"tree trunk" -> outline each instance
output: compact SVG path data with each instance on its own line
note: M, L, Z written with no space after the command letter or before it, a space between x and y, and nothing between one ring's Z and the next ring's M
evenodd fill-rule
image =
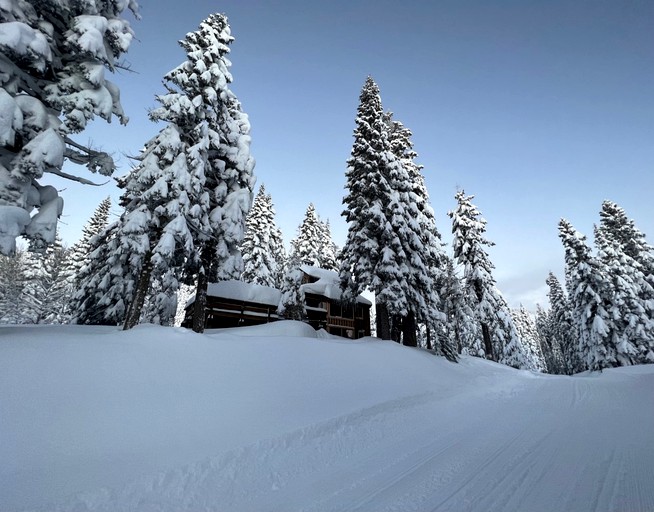
M481 325L485 351L486 353L486 359L489 359L495 361L495 356L493 352L492 340L491 340L489 328L487 324L483 323Z
M195 298L193 313L192 330L197 333L203 333L205 329L206 319L206 310L207 298L208 280L204 264L200 266L198 273Z
M398 315L389 315L391 322L390 332L390 336L392 340L398 343L402 343L402 328L403 318Z
M139 276L139 280L132 300L128 308L123 328L123 330L129 330L138 324L146 297L149 289L152 271L151 257L152 255L150 251L144 255L144 262Z
M431 329L428 327L426 327L426 346L427 350L432 350L433 348L431 340Z
M409 314L404 318L402 322L402 326L403 344L406 346L417 347L417 329L416 325L415 316L413 312L409 312Z
M386 304L382 303L376 303L376 319L377 337L388 340L391 339L390 326L388 312Z

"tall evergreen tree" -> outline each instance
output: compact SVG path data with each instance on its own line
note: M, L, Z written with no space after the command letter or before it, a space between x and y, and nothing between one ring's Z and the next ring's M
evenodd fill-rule
M304 264L321 267L323 257L322 250L324 247L324 226L317 213L314 206L311 202L307 208L304 218L298 228L297 236L291 242L291 257Z
M25 314L24 323L50 324L68 323L69 288L66 270L67 266L67 251L62 245L61 240L57 234L54 244L50 245L44 253L30 253L27 259L28 267L22 296L23 310Z
M548 296L550 304L550 311L547 320L541 318L541 332L545 334L547 341L546 359L549 373L557 373L571 374L583 365L579 362L577 330L574 325L570 303L561 284L554 274L550 272L546 281L549 288Z
M608 282L597 261L592 255L590 247L586 243L586 237L577 232L567 220L561 219L559 226L559 235L565 251L566 284L572 308L573 319L578 338L577 355L579 366L574 368L575 373L586 369L599 370L617 365L615 347L611 341L611 323L610 314L607 310L605 299L610 293Z
M262 183L246 219L246 228L241 248L241 252L244 264L244 269L240 279L247 282L273 287L280 286L281 282L279 275L283 273L284 249L280 231L275 222L275 213L271 196L267 193Z
M637 229L633 220L628 219L624 210L612 201L603 201L600 213L600 224L596 230L600 241L596 245L601 254L599 259L607 267L607 271L614 280L614 286L620 289L615 291L625 300L614 300L621 311L620 316L624 321L626 313L630 319L626 336L637 345L638 362L654 363L654 248L646 242L644 234ZM619 274L623 279L616 280Z
M526 349L529 361L529 368L541 372L545 371L547 367L543 353L541 349L541 339L534 319L521 303L518 309L511 310L512 317L518 336L522 342L522 344Z
M481 343L481 338L468 291L455 271L454 261L445 255L444 262L444 268L435 280L436 286L440 293L440 302L439 309L444 314L440 322L436 322L436 334L437 338L433 343L435 348L439 342L444 355L451 352L455 354L465 353L483 358L484 353Z
M338 271L338 249L332 238L330 222L328 220L324 222L320 221L321 235L319 242L320 267L327 270Z
M92 0L42 0L37 2L17 1L2 2L0 6L0 52L4 58L0 78L0 109L4 115L0 117L0 214L4 220L0 225L0 254L12 254L15 249L15 237L22 235L30 239L32 248L41 250L55 241L57 218L62 213L63 203L54 186L41 186L40 181L45 172L83 183L91 183L86 179L62 171L64 160L85 165L92 172L110 175L114 169L114 162L107 153L96 151L73 140L74 135L83 131L89 121L97 116L109 121L115 116L125 125L128 119L121 106L118 87L105 78L105 70L114 71L119 58L128 49L134 33L121 14L128 8L136 14L138 6L135 0L110 0L99 2ZM29 217L35 207L39 212Z
M221 279L238 279L243 270L240 248L244 235L246 215L250 209L254 184L253 170L255 163L250 153L250 123L238 100L228 86L232 79L228 69L231 64L227 58L229 46L233 40L225 15L211 15L201 26L197 32L189 34L181 44L189 53L189 61L170 73L184 83L188 81L198 81L201 85L207 75L206 70L217 73L217 80L202 90L206 104L205 115L208 136L206 140L207 154L204 190L208 208L207 225L202 227L196 243L201 258L197 267L196 295L193 318L193 331L204 332L207 287L209 282Z
M27 254L18 247L13 257L0 255L0 323L5 324L17 324L24 323L23 298L27 268Z
M306 316L305 301L304 293L301 287L304 274L300 268L303 262L299 260L297 256L291 255L288 261L281 289L282 294L278 308L277 313L290 320L304 320Z
M100 234L90 238L90 256L87 264L80 269L78 276L78 285L71 301L71 308L73 312L73 322L78 324L97 325L118 325L124 321L128 302L133 293L138 276L134 272L134 267L128 264L129 252L120 251L118 236L120 225L118 221L106 227Z
M429 197L422 172L423 166L416 163L417 154L411 139L413 133L400 122L392 119L392 113L386 113L386 120L389 130L389 139L392 152L399 161L405 173L394 175L399 179L391 186L398 192L406 218L402 223L394 223L408 259L407 291L409 295L409 313L403 320L403 336L405 344L415 336L415 320L425 325L428 331L438 332L437 324L442 320L442 302L439 296L438 284L446 263L441 237L436 225L434 213L429 201ZM445 344L440 350L450 354L450 359L455 356ZM434 340L435 344L439 344L441 340Z
M475 196L466 196L463 190L456 194L457 208L448 213L454 223L452 228L454 255L458 262L464 269L465 286L469 288L474 301L473 306L477 320L480 324L485 357L518 368L525 368L530 366L526 353L518 337L505 300L496 288L492 272L493 266L484 248L494 244L484 238L486 221L482 218L479 210L470 202Z
M607 282L607 294L605 301L609 318L609 327L611 334L611 342L615 349L617 365L626 366L645 361L654 333L654 326L648 316L644 304L639 295L641 288L640 284L644 282L643 275L635 261L624 253L618 241L607 236L604 231L595 227L595 242L598 252L597 262L602 274L606 276Z
M83 227L81 239L71 247L69 253L69 274L73 283L77 280L77 275L81 269L87 262L91 251L91 238L101 233L107 227L111 205L111 199L109 196L103 199L93 213L90 219Z
M147 320L168 319L175 315L173 303L182 273L187 280L194 272L198 275L195 330L202 332L204 325L207 282L220 276L237 277L241 271L239 246L242 239L245 216L251 203L253 161L249 154L249 124L236 99L227 86L231 79L227 54L233 40L225 15L215 14L208 17L195 32L188 33L180 44L187 54L187 60L163 77L167 93L156 97L160 106L150 112L150 119L168 123L145 147L137 166L118 184L124 191L120 202L126 209L108 241L113 249L110 259L97 265L106 273L95 279L105 291L97 304L110 304L110 318L124 317L124 329L139 323L149 293ZM158 290L151 289L152 280L158 282ZM96 251L95 256L101 256L103 251Z
M369 76L362 90L356 120L355 138L346 174L348 192L343 201L346 207L343 213L348 223L348 235L342 254L340 273L342 285L351 298L368 288L375 293L376 305L377 336L399 340L403 337L407 345L416 345L415 318L427 319L432 300L425 292L433 293L428 257L423 238L416 234L421 230L415 217L420 211L415 194L416 183L411 173L420 169L413 161L415 156L410 139L410 132L397 123L392 122L390 114L384 114L378 87Z

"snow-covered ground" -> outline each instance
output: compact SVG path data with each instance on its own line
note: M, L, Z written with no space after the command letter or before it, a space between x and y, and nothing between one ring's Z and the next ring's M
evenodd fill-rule
M110 328L74 326L0 327L0 510L62 511L382 511L653 511L654 505L654 365L619 369L573 377L539 375L468 357L455 365L429 353L373 339L349 341L317 333L301 323L283 322L266 326L198 335L183 329L140 326L126 333Z

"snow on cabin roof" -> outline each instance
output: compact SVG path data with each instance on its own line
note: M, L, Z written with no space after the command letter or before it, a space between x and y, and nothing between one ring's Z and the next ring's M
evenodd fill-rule
M303 284L300 288L306 293L310 293L324 296L332 300L342 300L343 291L340 286L340 281L338 273L334 271L308 265L302 265L300 268L303 272L311 277L319 279L316 282ZM360 294L355 301L361 304L371 306L372 303Z
M267 305L278 306L281 298L281 292L277 289L261 285L235 280L229 280L208 284L207 296L216 297ZM187 306L196 299L194 294Z

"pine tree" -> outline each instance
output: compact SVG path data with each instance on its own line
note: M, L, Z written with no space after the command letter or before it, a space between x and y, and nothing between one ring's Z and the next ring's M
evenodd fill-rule
M477 208L471 201L475 196L466 196L463 190L456 194L457 208L448 213L453 222L452 232L453 236L454 257L463 268L465 285L470 291L473 302L473 307L482 334L484 357L518 368L526 368L530 366L525 350L517 335L506 302L495 286L495 280L492 275L493 265L483 247L494 245L484 238L486 222Z
M616 366L617 362L615 348L611 341L611 319L606 307L605 299L610 293L609 284L596 259L592 257L591 250L586 243L586 237L577 232L567 220L561 219L559 226L559 235L565 251L566 281L573 319L578 338L577 353L578 366L574 368L573 373L588 369L595 370Z
M202 84L207 70L220 71L218 79L209 87L204 87L201 94L206 94L204 114L209 129L206 140L207 156L205 171L204 197L208 200L207 226L203 225L196 243L200 258L197 268L196 297L193 318L193 331L204 332L207 287L209 282L221 279L238 279L243 270L243 263L239 249L244 235L246 216L251 206L254 183L253 171L255 162L250 153L250 126L247 115L243 113L240 103L227 85L233 80L228 70L230 63L226 56L233 40L226 16L217 14L209 17L197 32L189 34L181 43L190 59L171 73L171 80L177 79L182 83L198 81ZM202 60L203 56L208 59L208 64Z
M318 250L320 262L318 267L328 270L337 271L339 267L338 260L338 248L332 239L330 222L328 220L324 222L320 221L320 229L321 233Z
M341 257L340 278L347 295L352 298L368 288L375 293L376 306L377 336L399 340L403 337L407 345L416 345L415 318L426 319L432 300L424 295L425 290L433 291L423 238L415 235L419 228L413 216L419 208L411 209L417 198L412 196L415 184L410 173L420 168L413 163L414 156L409 131L392 122L390 115L384 113L378 87L369 76L362 90L356 120L355 138L346 174L348 192L343 201L346 207L343 213L348 223L348 235Z
M57 234L55 243L47 247L46 253L30 253L27 258L27 265L26 278L21 300L25 314L24 323L31 323L40 324L67 323L69 319L69 312L68 308L70 292L68 276L66 272L67 266L67 251L62 245L61 240Z
M304 275L301 269L302 262L295 256L291 256L287 264L287 268L281 289L282 294L278 308L278 314L289 320L303 320L306 316L304 293L301 288L303 276Z
M22 250L18 248L13 257L8 257L0 254L0 324L19 324L23 323L23 291L25 286L27 267L27 254Z
M399 195L406 218L400 223L394 223L408 260L407 292L409 296L409 313L403 321L403 338L405 344L415 336L415 320L425 325L427 331L438 331L437 325L442 319L442 302L439 296L438 284L446 263L441 237L436 225L434 213L429 201L429 197L422 172L423 167L415 162L417 155L411 138L413 133L400 122L392 119L392 113L386 113L386 120L389 130L389 139L391 150L402 166L404 173L395 175L397 181L391 183L392 187ZM454 359L455 355L446 344L437 349ZM435 340L436 346L441 342Z
M91 250L91 246L90 242L91 238L99 234L107 227L111 204L111 199L108 195L98 206L87 223L83 226L81 239L71 247L69 253L69 268L68 270L72 283L76 283L78 273L88 260Z
M529 368L533 370L541 372L545 371L547 367L544 356L541 349L541 341L537 327L534 319L521 303L520 308L511 310L512 317L518 336L522 342L523 346L527 349L528 358L530 363Z
M607 279L607 294L605 302L609 316L609 328L611 335L611 342L615 349L617 365L624 366L633 365L644 361L654 334L654 327L648 316L639 294L641 290L640 284L644 282L643 276L634 260L625 254L617 240L607 237L604 231L595 227L595 242L598 252L597 260L600 271Z
M623 209L613 202L603 201L600 213L600 224L597 230L604 247L598 247L603 253L602 261L610 267L620 266L620 270L614 269L613 279L619 273L628 275L629 286L633 288L633 292L628 292L629 296L627 308L631 309L630 317L634 323L629 328L628 337L637 344L639 362L650 363L654 362L654 248L647 243L643 234L637 229L633 220L628 219ZM615 283L616 286L623 287L628 283Z
M550 311L547 319L541 317L539 331L545 335L547 340L546 359L549 373L558 374L571 374L582 365L578 358L578 332L574 326L571 306L563 288L556 276L550 272L546 281L549 288L548 296L550 304Z
M57 220L62 211L63 203L54 186L43 186L39 182L45 172L84 183L90 183L87 179L62 172L64 159L84 165L92 172L110 175L114 169L114 162L107 153L96 151L73 140L74 134L82 132L90 120L97 116L109 121L116 115L123 125L128 120L120 104L118 87L105 78L105 70L114 71L118 59L128 48L134 34L129 23L120 16L128 8L137 15L138 6L135 0L111 0L100 2L89 0L45 0L37 2L13 1L0 4L0 50L3 56L3 71L0 75L0 109L3 113L0 123L0 214L4 220L0 227L0 254L14 254L16 236L22 235L29 239L33 249L41 251L55 240ZM33 208L39 209L30 219Z
M275 213L271 196L267 194L264 185L262 184L246 219L246 228L241 248L244 267L241 279L247 282L266 286L275 287L280 284L279 274L283 274L284 249L280 231L275 222Z
M291 257L297 260L302 264L321 267L323 256L322 251L325 244L324 235L325 237L324 226L317 213L313 204L310 203L305 213L305 216L298 228L297 236L291 242Z
M435 280L435 284L440 293L439 295L440 301L439 309L443 314L442 318L436 320L435 332L436 338L433 343L437 352L440 343L442 355L464 353L476 356L483 357L484 353L480 343L481 337L478 332L478 327L472 307L469 293L456 273L453 260L445 255L443 269Z
M71 300L71 309L73 313L73 322L78 324L99 325L118 325L124 321L128 302L134 291L138 277L133 271L133 267L128 264L129 253L120 251L118 236L120 224L116 221L90 240L90 253L88 263L81 268L78 277L78 286Z

